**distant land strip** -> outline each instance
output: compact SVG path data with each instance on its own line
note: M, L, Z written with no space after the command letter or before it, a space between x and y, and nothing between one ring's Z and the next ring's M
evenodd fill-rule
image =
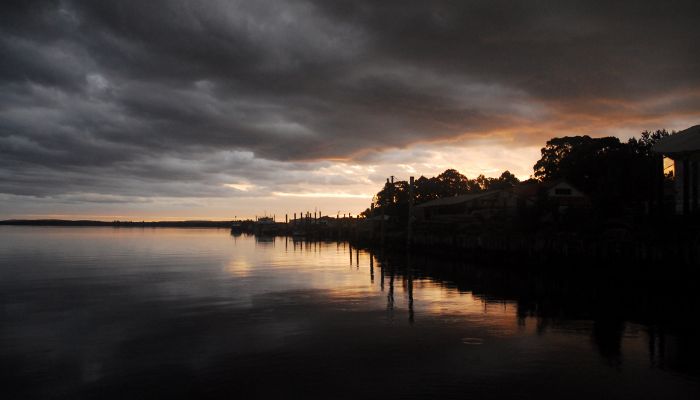
M25 220L23 219L12 219L8 220L1 220L0 225L44 226L101 226L124 227L175 227L198 228L230 228L233 221L209 221L205 220L177 221L105 221L83 220L40 219Z

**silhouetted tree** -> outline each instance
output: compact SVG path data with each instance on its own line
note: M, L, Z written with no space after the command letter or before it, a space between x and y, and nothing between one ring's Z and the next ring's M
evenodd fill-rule
M565 179L582 189L590 193L595 188L602 175L606 174L607 162L611 155L621 150L623 146L617 137L592 138L588 136L575 136L571 137L554 138L548 141L541 151L542 158L534 165L534 176L542 181L550 181L558 179Z
M520 180L514 175L509 171L507 170L502 173L500 177L496 179L490 178L488 189L509 189L520 183Z
M414 198L416 205L435 199L473 193L490 189L508 189L520 181L509 171L504 171L499 178L488 178L482 175L473 180L468 178L454 169L448 169L435 177L427 178L423 175L414 181ZM369 207L361 214L367 217L380 214L383 207L385 215L405 218L408 214L408 198L409 190L407 181L396 181L392 184L388 179L383 188L372 198L375 208L374 215Z
M655 156L651 148L660 139L670 134L664 130L658 130L654 132L644 131L638 139L633 137L623 144L617 137L592 138L588 136L556 137L549 140L541 151L541 158L534 166L534 179L527 180L532 183L550 182L563 178L590 195L595 206L604 213L618 213L626 209L638 208L650 197L652 180L649 172L655 167ZM416 204L444 197L448 197L496 189L509 189L520 183L519 179L509 171L505 171L497 178L487 177L482 174L473 179L468 178L454 169L448 169L435 177L427 178L423 175L415 181L414 194ZM373 200L376 216L382 208L386 215L402 217L407 216L408 204L408 182L402 181L391 182L387 180L383 188L376 195ZM363 214L371 217L371 210L367 209Z
M653 155L652 150L653 147L660 139L670 135L671 134L664 129L662 130L658 130L654 132L647 131L643 131L639 139L635 137L630 138L627 143L631 148L633 152L639 155L647 157L651 157Z
M490 186L491 182L489 178L485 177L482 173L473 181L476 189L476 191L481 191L488 190Z
M643 131L640 138L631 138L625 144L615 137L592 138L588 136L562 137L549 140L541 151L542 158L534 165L534 177L543 182L565 179L590 195L598 211L605 213L619 213L623 211L641 207L644 201L648 200L651 192L650 187L652 180L651 172L654 167L654 155L651 148L657 141L669 134L664 130L653 132Z
M428 201L436 199L440 197L440 183L436 177L428 178L422 176L414 181L415 189L415 202L418 204Z
M440 197L448 197L466 194L470 191L470 183L468 178L454 169L448 169L436 177L439 185L439 193Z

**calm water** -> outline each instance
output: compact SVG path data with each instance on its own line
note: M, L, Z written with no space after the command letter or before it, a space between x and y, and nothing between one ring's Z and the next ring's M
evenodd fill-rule
M697 332L691 328L698 312L697 303L676 297L676 289L623 287L616 281L593 287L587 282L550 281L493 269L478 268L422 257L389 257L352 249L346 243L302 243L283 238L263 240L245 236L232 237L226 230L0 227L0 361L3 399L50 398L292 398L490 398L696 398L700 395Z

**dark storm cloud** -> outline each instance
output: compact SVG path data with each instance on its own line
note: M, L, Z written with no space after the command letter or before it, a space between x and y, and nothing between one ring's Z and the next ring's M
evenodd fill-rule
M0 17L0 189L2 193L43 196L81 192L142 196L219 196L229 192L221 186L235 180L292 184L310 179L303 176L313 165L302 160L362 158L378 149L492 131L556 119L573 110L605 119L611 108L599 109L602 98L634 117L635 106L640 100L686 93L680 102L686 112L700 106L700 32L697 28L700 2L635 2L489 1L221 1L69 1L3 2ZM649 113L672 113L678 109L670 101L643 109ZM523 141L541 142L544 136L522 136Z

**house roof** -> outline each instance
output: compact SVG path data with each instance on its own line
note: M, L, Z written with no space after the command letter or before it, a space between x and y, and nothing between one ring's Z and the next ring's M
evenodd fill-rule
M692 127L663 138L659 140L653 148L654 152L668 154L700 151L700 125L696 125Z
M523 197L536 197L541 190L550 190L555 187L559 185L564 184L574 189L582 194L586 193L584 192L564 178L561 178L550 181L544 182L524 182L513 187L513 192L517 195Z
M583 194L586 193L580 189L569 181L563 178L560 178L555 180L544 183L544 187L545 189L550 190L554 188L559 185L564 184L570 187Z
M446 206L451 205L458 204L494 194L500 191L495 190L493 191L489 191L473 194L469 194L442 198L434 200L421 204L417 205L416 208L432 207L439 206Z
M538 193L542 187L542 183L538 182L522 182L515 185L512 189L513 193L519 196L526 197L535 197Z

